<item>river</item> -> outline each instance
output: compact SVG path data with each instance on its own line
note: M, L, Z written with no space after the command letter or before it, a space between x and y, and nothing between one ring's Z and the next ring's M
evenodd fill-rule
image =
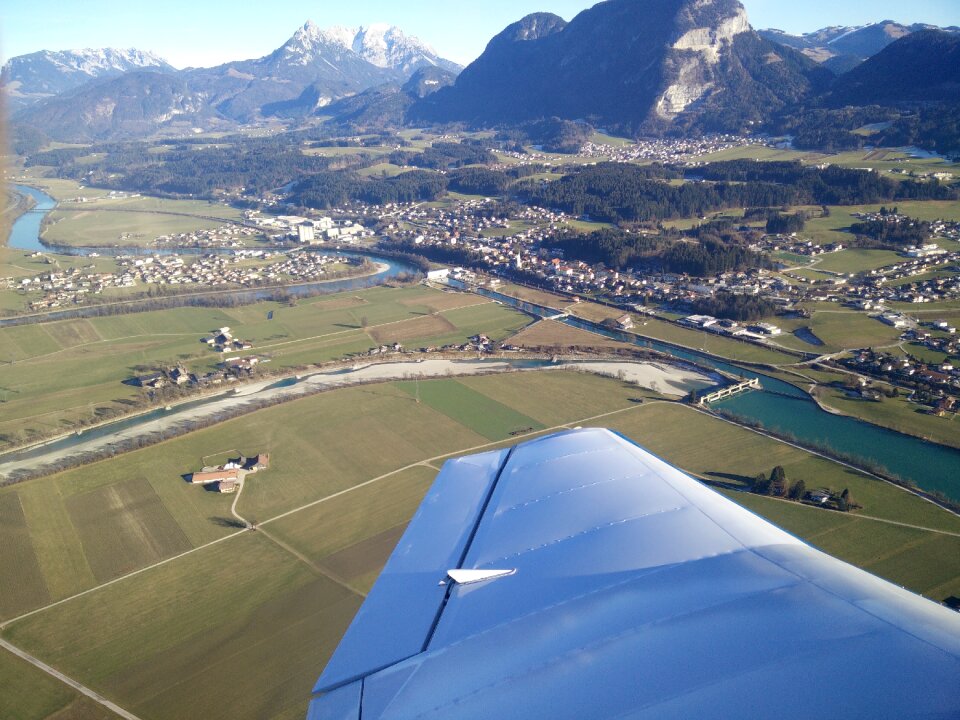
M925 491L938 493L955 502L960 502L960 450L930 442L890 430L850 417L826 412L800 388L751 369L725 362L713 356L668 343L624 332L607 330L597 323L568 316L556 318L565 324L650 349L703 366L746 378L760 378L763 390L744 393L712 404L712 408L719 409L749 424L759 424L777 433L795 438L798 443L832 452L865 467L880 467ZM478 293L541 317L555 317L563 311L523 301L483 288L472 288ZM456 281L449 281L455 286L467 287Z
M39 235L44 216L57 206L53 198L34 188L22 185L13 185L15 190L34 199L37 205L19 217L12 227L8 242L10 248L78 256L87 256L94 254L109 256L142 254L147 255L165 255L176 254L195 255L213 253L230 254L235 250L222 248L183 248L99 247L93 248L43 245ZM284 286L284 292L293 297L358 290L379 285L400 275L414 275L420 273L417 268L407 263L370 253L341 250L337 254L350 258L365 258L383 267L379 272L365 276ZM98 314L97 305L67 309L45 313L44 317L50 320L62 320ZM246 303L250 303L272 296L276 289L262 288L258 289L227 291L221 293ZM29 317L15 316L0 319L0 327L21 324L32 321Z
M257 381L212 395L95 426L77 434L67 435L36 446L0 454L0 477L9 477L20 471L32 471L60 460L88 453L99 454L115 449L116 444L151 435L181 432L191 422L215 420L243 408L251 410L266 401L289 400L323 390L370 382L379 382L417 377L425 379L508 371L573 368L615 376L621 373L644 386L656 385L680 398L692 389L710 387L714 380L689 368L666 367L656 363L595 362L585 363L554 363L549 360L514 358L447 359L437 358L414 360L400 359L386 362L362 363L333 370L323 370L301 376Z
M823 410L802 390L786 382L687 348L629 333L608 330L593 322L567 316L560 319L566 324L634 344L733 375L760 379L764 390L746 393L713 404L743 421L762 425L774 431L794 437L802 444L828 449L865 466L879 466L924 490L938 493L960 503L960 451L876 426L850 417L831 414ZM44 215L57 205L53 198L33 188L17 185L16 190L35 199L37 205L18 219L11 232L9 246L20 249L89 254L93 250L82 248L49 248L40 243L39 232ZM385 258L366 256L389 267L382 272L368 277L289 287L290 294L354 290L379 284L401 273L415 272L415 268ZM538 316L551 317L560 314L560 310L523 301L483 288L471 288L483 295ZM269 290L238 291L238 296L253 300L264 296ZM152 416L129 419L130 428L157 420ZM128 249L113 249L114 254L127 253ZM62 311L67 318L77 311ZM96 249L102 255L112 251Z

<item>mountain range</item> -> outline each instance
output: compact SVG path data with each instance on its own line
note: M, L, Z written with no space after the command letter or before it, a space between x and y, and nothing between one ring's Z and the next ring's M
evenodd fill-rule
M891 20L859 26L831 26L809 33L795 35L776 29L758 30L759 34L766 39L799 50L812 59L839 74L846 72L876 54L895 41L912 33L927 30L943 30L947 32L960 32L960 28L955 27L941 28L925 24L902 25Z
M57 58L63 79L56 85L56 66L50 61L43 62L43 73L32 70L41 63L29 56L14 58L3 67L2 90L11 100L15 122L31 125L60 140L83 141L137 137L170 125L182 132L195 125L211 129L260 120L262 108L297 99L309 88L317 107L385 83L403 83L421 68L435 68L455 74L461 66L440 57L422 41L405 35L399 28L381 25L357 28L321 28L309 21L275 51L261 58L227 63L216 67L176 70L156 56L129 51L128 56L145 58L139 65L118 66L81 75L71 67L97 68L86 58L91 54L118 58L120 51L108 50L33 54Z
M11 108L15 110L41 100L69 91L95 79L116 77L128 72L140 70L153 70L161 72L176 72L174 68L161 58L151 53L133 49L118 49L108 48L52 52L44 50L10 59L0 71L0 84Z
M406 124L457 123L484 126L518 125L549 118L586 122L630 134L701 132L754 132L800 110L855 105L901 106L905 103L922 104L929 117L936 102L957 102L960 33L886 22L855 28L832 27L798 37L777 31L754 32L738 0L605 0L568 21L549 13L529 14L491 39L482 55L463 70L397 28L384 25L320 28L309 21L278 49L264 57L207 68L175 70L158 58L127 51L128 70L116 62L95 63L88 53L107 58L118 51L86 51L88 56L71 59L69 53L42 53L13 59L3 69L3 90L23 103L13 120L58 140L79 142L144 137L158 132L180 136L193 128L231 130L244 123L281 122L289 126L331 118L355 128L379 128ZM824 66L843 58L856 68L839 76Z

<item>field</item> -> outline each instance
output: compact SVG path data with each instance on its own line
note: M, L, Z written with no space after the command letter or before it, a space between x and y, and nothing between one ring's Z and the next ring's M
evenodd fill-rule
M0 717L12 720L39 718L53 718L57 720L117 720L118 716L110 711L5 650L0 650L0 678L3 682L3 690L0 694Z
M217 228L225 223L203 216L220 217L233 220L239 219L239 212L218 204L195 201L163 200L152 198L141 198L125 201L100 201L94 208L83 205L62 205L49 214L41 235L45 242L58 245L100 246L121 245L152 245L154 240L161 235L177 234Z
M793 348L820 353L836 352L845 349L868 347L883 347L897 342L901 331L883 323L863 312L841 309L832 304L827 310L813 309L811 318L788 319L777 317L768 319L782 328L785 334L776 338L776 342ZM798 328L807 328L823 342L823 346L815 346L786 334L792 332Z
M919 436L941 444L960 447L960 425L953 414L943 417L937 417L929 413L927 407L908 402L904 397L892 398L883 397L878 401L870 401L848 397L842 389L823 388L818 393L818 399L823 404L839 411L900 432Z
M222 358L199 341L213 329L224 326L233 328L234 336L254 342L254 352L273 361L270 367L279 370L315 364L365 351L377 344L398 342L411 347L466 342L467 338L481 332L500 340L530 322L524 315L471 294L442 292L423 287L395 288L379 287L349 295L343 294L300 301L296 304L264 303L228 309L182 308L134 314L29 325L0 329L0 422L0 447L58 431L69 431L82 422L129 409L142 398L142 391L123 382L146 368L169 367L179 362L198 374L213 370Z
M635 346L624 343L552 320L541 320L517 333L509 339L509 343L522 347L534 348L555 346L559 348L581 347L602 348L631 348Z
M0 598L6 619L89 588L96 590L4 625L3 637L144 718L302 718L311 686L446 456L515 441L509 434L521 428L552 428L562 424L601 424L620 430L661 456L707 478L733 484L777 463L809 483L846 487L866 507L859 516L848 516L735 493L733 497L825 548L938 598L960 592L960 538L933 531L960 532L960 519L899 490L770 439L670 403L635 403L637 389L618 381L574 372L545 371L363 386L333 391L270 408L152 447L72 471L0 490L4 548L16 548L16 566L4 567ZM239 531L229 519L230 499L187 484L180 478L207 456L236 448L243 452L270 451L272 468L249 478L237 511L259 525L255 532ZM45 718L71 700L72 695L40 675L24 679L39 689L5 697L13 717ZM5 681L36 673L0 655L0 673ZM882 520L910 523L930 530L905 528ZM104 538L93 538L89 530L102 526ZM104 578L123 578L103 587ZM38 591L24 595L21 584Z

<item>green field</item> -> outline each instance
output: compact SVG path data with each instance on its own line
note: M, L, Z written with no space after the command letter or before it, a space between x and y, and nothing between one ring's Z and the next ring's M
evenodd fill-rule
M458 381L451 379L420 383L415 381L393 383L408 394L456 421L490 440L501 440L513 433L527 432L545 428L542 424L523 414L472 389Z
M857 517L735 493L732 497L826 549L939 599L960 592L960 538L933 531L960 533L960 519L903 491L774 440L668 402L635 403L636 388L614 380L573 372L552 370L418 382L406 381L341 389L283 404L107 461L0 490L0 526L5 549L16 548L17 565L4 566L0 600L6 618L120 576L124 579L8 624L4 637L144 718L302 718L312 684L445 457L493 446L521 424L550 428L564 423L601 425L616 428L660 456L706 478L735 485L780 463L791 479L803 477L809 486L847 487L864 508ZM259 523L257 531L238 532L228 516L231 499L186 484L181 477L210 455L270 451L272 468L249 478L237 507L243 516ZM43 718L68 696L41 690L12 698L14 717ZM183 551L184 547L199 549L127 578L123 574ZM23 669L7 668L0 656L2 678L19 677ZM901 527L866 517L917 525L930 530ZM39 591L25 596L21 584Z
M295 306L273 302L226 309L186 308L0 328L0 447L71 429L110 413L125 412L144 395L141 390L122 382L139 373L138 368L168 367L180 362L196 373L212 371L223 358L199 341L216 327L231 326L236 337L252 341L257 354L272 360L270 367L276 370L304 367L366 351L377 344L398 341L408 347L464 343L471 336L482 332L497 340L506 337L530 322L524 315L471 294L442 292L421 286L402 288L379 287L352 294L342 294L299 301Z
M128 211L109 209L69 209L62 207L49 213L41 238L46 242L57 245L98 246L152 246L156 238L163 235L186 233L217 228L224 223L199 217L167 213L182 212L178 210L169 210L164 212L144 211ZM209 209L199 210L205 214L213 215L218 206L211 205ZM180 201L166 201L171 203Z
M768 318L769 322L776 324L782 328L785 334L776 338L776 342L786 346L811 352L824 353L836 352L845 349L886 346L897 342L901 331L883 323L866 313L848 309L841 309L836 305L828 304L829 309L819 310L814 307L811 318L800 318L792 319L777 317ZM787 334L799 328L807 328L823 342L823 346L815 346Z
M892 398L882 397L878 402L848 397L842 389L830 388L822 388L818 395L820 402L836 410L900 432L919 436L941 444L960 447L960 423L952 413L943 418L928 413L929 407L919 405L908 401L904 397Z
M820 256L814 265L818 269L841 273L858 273L903 262L903 257L896 253L886 250L874 250L855 248L849 248L841 251Z
M116 720L118 716L33 666L4 650L0 650L0 679L3 683L3 690L0 694L0 717L12 720Z
M79 677L136 714L147 718L284 718L303 717L311 685L360 604L362 598L291 555L263 535L249 533L230 543L211 547L129 581L119 583L12 626L5 635L14 643L40 655L68 674Z

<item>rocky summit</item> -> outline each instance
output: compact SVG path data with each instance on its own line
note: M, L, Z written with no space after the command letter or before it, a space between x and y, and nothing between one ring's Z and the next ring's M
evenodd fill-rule
M508 27L491 41L482 55L462 72L454 86L433 95L415 108L421 119L470 122L525 121L549 116L590 120L633 132L661 130L694 124L706 129L741 130L819 88L826 72L795 50L770 43L752 31L744 7L735 0L607 0L579 14L569 23L554 15L536 13Z

